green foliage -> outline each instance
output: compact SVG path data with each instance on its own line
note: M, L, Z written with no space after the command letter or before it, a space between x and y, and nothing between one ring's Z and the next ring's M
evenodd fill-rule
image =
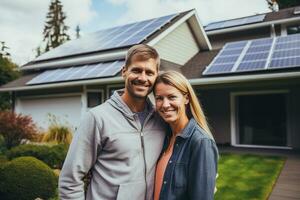
M46 52L53 48L54 48L62 44L66 41L70 39L69 35L66 33L69 28L69 27L65 25L65 21L66 17L65 13L63 11L63 6L60 0L52 0L49 7L49 10L46 17L46 21L43 33L44 37L43 41L46 41L46 46L44 52ZM41 50L39 49L40 50L37 51L38 55Z
M21 114L17 114L9 111L4 111L0 112L0 135L2 135L3 136L5 145L7 149L9 149L20 144L21 144L22 140L27 139L29 140L34 138L37 134L37 130L36 126L33 122L32 118Z
M219 175L217 179L217 191L215 195L215 200L222 199L220 200L235 199L253 199L262 200L267 199L271 191L282 168L285 161L282 157L269 156L247 155L226 154L222 154L219 161L218 172Z
M13 63L9 58L0 56L0 86L5 84L13 80L14 80L20 76L20 73L16 64ZM9 93L5 92L6 93L0 93L0 111L2 110L6 110L11 108L11 104L10 99L11 97Z
M21 145L13 148L6 153L8 159L10 160L18 157L27 156L31 156L36 158L44 162L49 166L54 169L59 168L57 169L61 169L67 153L68 149L68 145L63 145L63 144L51 146L41 145L24 144L26 145Z
M282 9L291 7L298 6L300 5L300 1L298 0L278 0L279 8Z
M53 115L49 114L48 116L50 123L48 130L44 135L42 138L41 142L46 142L52 144L70 144L72 140L72 131L70 127L65 123L63 124L59 122L58 118Z
M0 195L1 199L10 200L32 200L38 198L47 199L53 197L55 193L57 186L57 178L53 171L46 164L39 160L35 158L31 157L20 157L8 162L1 167L0 176Z

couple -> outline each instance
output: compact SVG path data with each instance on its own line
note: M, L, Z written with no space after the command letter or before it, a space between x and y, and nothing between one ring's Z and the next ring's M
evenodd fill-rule
M85 116L75 135L67 155L59 180L59 191L60 199L117 200L190 200L213 199L217 169L217 161L218 153L216 145L208 127L206 120L193 89L185 77L179 73L171 71L158 75L160 61L159 56L155 49L146 45L135 45L129 49L126 58L125 65L122 70L122 75L125 81L125 90L117 91L105 103L90 110ZM83 179L90 170L92 176L85 196ZM147 96L153 89L156 107L156 113Z

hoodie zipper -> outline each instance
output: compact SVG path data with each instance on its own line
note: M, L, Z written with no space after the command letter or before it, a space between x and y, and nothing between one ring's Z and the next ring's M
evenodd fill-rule
M149 112L148 116L145 119L143 124L141 124L140 134L141 144L143 156L144 166L144 172L145 186L146 184L145 191L145 195L144 199L146 200L147 198L148 189L147 188L148 184L147 183L147 166L145 154L144 136L143 130L144 126L153 113L154 112Z

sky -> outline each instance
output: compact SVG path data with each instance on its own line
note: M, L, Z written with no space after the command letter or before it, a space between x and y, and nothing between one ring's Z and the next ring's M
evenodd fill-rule
M75 30L77 25L81 28L80 34L83 36L102 29L141 20L158 17L191 9L196 9L202 25L218 21L236 18L263 13L270 12L266 0L172 0L61 0L63 6L63 10L67 16L65 24L70 27L68 33L73 40L76 34ZM25 64L34 58L36 54L36 48L43 43L43 36L42 34L46 17L51 0L0 0L0 41L4 41L9 48L7 51L11 54L11 60L19 65Z

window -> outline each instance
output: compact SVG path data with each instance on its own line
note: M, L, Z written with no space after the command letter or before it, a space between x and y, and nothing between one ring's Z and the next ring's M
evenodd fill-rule
M101 92L87 92L87 100L88 108L91 108L101 104L102 103L103 93Z
M296 25L287 26L287 34L295 34L300 33L300 24Z
M110 96L114 93L114 91L122 89L124 89L124 85L111 85L107 86L107 99L111 97Z

